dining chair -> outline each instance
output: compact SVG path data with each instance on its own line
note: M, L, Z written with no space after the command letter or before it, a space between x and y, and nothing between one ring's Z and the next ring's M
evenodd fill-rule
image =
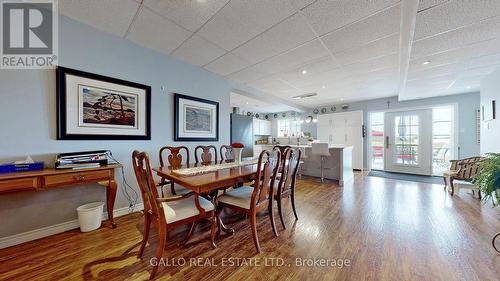
M217 206L216 215L219 226L218 233L220 233L221 213L224 208L229 208L237 212L242 213L249 217L250 224L252 232L253 239L257 252L260 253L261 249L257 234L256 214L264 209L268 209L271 225L275 236L278 236L274 219L273 210L272 197L274 193L274 187L277 171L280 164L280 151L276 149L270 152L265 150L261 152L258 161L257 170L254 187L250 186L243 186L233 190L228 191L217 198Z
M215 230L216 224L214 206L211 202L193 192L186 194L165 198L159 197L153 178L148 154L144 152L134 151L132 155L133 166L144 204L144 230L143 237L138 254L138 258L142 257L146 245L148 241L151 224L158 227L158 246L156 252L156 259L159 260L162 258L166 242L168 231L180 225L191 224L191 227L184 242L185 245L192 235L196 224L200 219L208 219L211 224L211 231L210 238L211 246L215 249ZM150 275L150 279L154 279L158 269L158 263L156 263Z
M290 148L285 151L285 155L283 157L285 160L281 163L286 162L287 164L279 181L275 183L275 188L276 192L273 198L276 200L281 223L284 229L286 229L283 216L282 205L282 199L290 198L293 212L297 221L298 217L295 204L295 192L296 180L299 169L302 152L300 148L291 149Z
M189 149L185 146L180 146L176 147L170 146L165 146L160 149L159 154L160 166L164 168L166 163L164 157L165 151L168 151L167 161L169 166L174 167L178 167L180 168L183 164L183 158L182 152L185 156L185 164L189 167L189 157L190 159ZM170 184L171 190L172 195L183 194L191 192L192 191L180 185L168 180L165 178L161 178L160 183L157 185L161 187L162 194L162 198L164 195L163 186Z
M232 148L230 145L221 145L220 150L221 161L226 162L230 162L234 161L235 158L233 149Z
M204 146L202 145L198 145L200 146L196 146L194 151L195 155L195 161L196 163L200 163L203 165L207 165L211 164L213 160L212 156L214 156L216 162L218 161L217 152L217 148L213 145ZM198 151L201 150L201 153L199 158L198 156ZM213 150L213 152L210 151Z
M278 175L281 176L285 168L285 152L286 150L291 148L291 146L287 145L276 145L273 147L273 151L275 149L279 149L281 156L281 162L280 167L278 171Z

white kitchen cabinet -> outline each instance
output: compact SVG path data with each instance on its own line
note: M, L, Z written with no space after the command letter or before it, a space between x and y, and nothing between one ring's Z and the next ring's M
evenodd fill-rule
M326 142L330 145L345 145L353 147L352 158L352 164L354 169L363 169L363 138L362 134L363 118L363 111L351 111L349 112L345 112L319 115L317 125L317 137L320 142Z

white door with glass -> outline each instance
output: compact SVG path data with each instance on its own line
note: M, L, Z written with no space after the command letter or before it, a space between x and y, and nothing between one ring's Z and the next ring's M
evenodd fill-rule
M426 175L432 175L432 109L425 109L423 110L416 110L396 112L386 112L384 120L385 142L385 146L384 169L387 171Z

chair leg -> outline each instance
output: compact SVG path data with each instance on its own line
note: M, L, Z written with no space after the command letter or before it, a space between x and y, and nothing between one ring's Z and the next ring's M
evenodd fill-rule
M259 253L261 253L261 249L257 234L256 217L256 213L252 213L251 215L250 213L250 222L252 233L253 240L257 251Z
M222 207L218 206L216 210L216 214L215 214L217 222L218 228L216 233L217 237L220 237L222 223L221 220Z
M278 237L278 233L276 227L274 218L273 205L273 198L269 199L269 203L268 208L269 216L271 223L272 227L275 237Z
M291 199L292 209L296 220L298 220L298 217L295 204L295 187L292 186L291 193L291 197L290 195Z
M156 258L156 263L154 266L150 276L150 280L154 279L155 276L158 270L158 267L163 255L164 249L166 242L166 238L167 234L166 225L160 222L159 227L159 234L158 236L159 240L159 244L157 249Z
M447 181L446 177L443 176L444 184L444 191L446 191L447 185Z
M478 192L478 197L481 201L482 198L482 195L480 190L476 191Z
M285 225L283 216L282 211L282 199L280 195L277 199L276 197L278 212L279 212L280 220L284 230L286 230L286 226Z
M181 244L183 245L187 244L190 239L192 236L195 230L197 225L198 225L198 221L195 221L191 223L191 226L189 231L183 243Z
M145 212L144 217L145 215L144 228L143 238L138 254L137 258L141 258L143 254L143 252L148 241L150 229L151 221L151 217L149 212Z
M454 194L454 186L453 179L450 179L451 194L452 197Z
M171 192L174 197L176 194L174 182L171 182Z
M209 220L211 224L211 229L210 240L212 248L214 249L216 248L215 239L216 229L217 221L216 223L215 213L213 213L213 214L209 219Z

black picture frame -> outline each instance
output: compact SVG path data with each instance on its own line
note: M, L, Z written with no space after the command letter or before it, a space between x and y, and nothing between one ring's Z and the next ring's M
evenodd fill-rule
M219 140L219 102L204 99L185 95L176 93L174 93L174 141L181 141L192 142L196 141L205 142L215 142ZM215 106L216 110L215 127L216 130L215 137L182 137L179 135L180 131L180 118L179 114L181 114L179 106L179 99L183 99L203 103Z
M150 86L128 81L96 74L68 68L64 67L58 66L56 70L56 99L57 133L57 140L151 140L151 88ZM145 126L144 125L145 134L141 135L111 134L76 134L67 132L67 108L66 75L68 74L94 80L106 82L140 89L145 91L145 106L144 110Z

